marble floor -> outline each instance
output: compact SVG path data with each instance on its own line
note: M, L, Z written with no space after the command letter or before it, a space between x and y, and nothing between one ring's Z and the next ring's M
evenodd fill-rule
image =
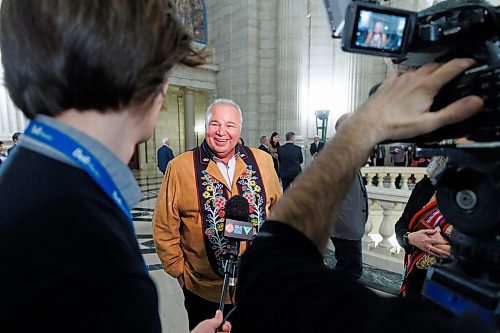
M140 203L132 209L132 215L140 248L144 258L149 268L149 272L157 287L159 295L160 311L163 333L184 333L188 332L187 314L184 307L184 297L181 289L176 280L164 272L160 261L156 253L152 236L152 218L156 200L163 176L159 171L154 170L147 172L133 172L141 189L143 196Z
M188 333L187 314L183 306L184 298L181 289L175 279L171 277L163 271L161 263L156 253L152 236L152 218L156 200L163 176L158 170L152 170L151 171L133 172L141 189L143 196L139 204L132 209L132 213L138 241L144 258L149 268L149 272L157 287L159 292L160 314L164 333ZM365 266L360 281L382 296L391 297L396 294L400 284L401 276L397 274L381 270L374 267ZM331 243L325 256L325 264L333 268L335 259L333 253L333 248Z

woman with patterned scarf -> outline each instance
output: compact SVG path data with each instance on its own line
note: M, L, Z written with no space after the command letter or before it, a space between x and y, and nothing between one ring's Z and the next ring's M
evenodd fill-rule
M443 216L439 209L436 199L436 176L444 170L448 158L441 156L435 156L427 168L428 177L417 183L410 197L402 215L395 226L397 239L400 245L405 249L404 272L404 277L400 292L400 296L419 298L428 267L438 262L440 257L449 257L451 248L449 242L452 227Z

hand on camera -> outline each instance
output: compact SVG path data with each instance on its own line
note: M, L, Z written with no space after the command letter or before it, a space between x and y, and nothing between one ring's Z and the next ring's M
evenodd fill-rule
M440 228L436 227L435 229L423 229L416 232L413 232L408 235L408 240L410 244L433 256L450 256L451 252L451 248L448 241L441 235Z
M429 63L415 70L411 70L401 75L394 76L386 80L372 97L362 106L361 110L366 109L364 116L371 117L379 124L378 142L388 139L400 139L412 137L432 131L443 126L461 121L479 112L483 105L482 99L476 96L465 97L436 112L428 112L435 96L443 86L474 63L473 59L455 59L443 64Z
M218 309L214 318L205 320L198 324L191 332L192 333L214 333L215 330L222 324L223 320L223 313L219 310ZM229 333L231 330L231 323L226 321L222 326L222 330L217 332L225 332Z

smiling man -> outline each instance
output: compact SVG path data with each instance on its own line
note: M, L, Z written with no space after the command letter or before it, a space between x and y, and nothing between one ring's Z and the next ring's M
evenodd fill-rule
M245 147L238 143L242 127L242 115L240 107L232 100L218 99L208 107L206 115L206 128L205 139L200 146L193 150L181 154L169 163L160 191L154 216L154 237L158 253L166 272L177 279L184 292L186 309L188 313L190 329L199 319L210 317L218 307L223 283L223 269L222 264L228 243L223 236L225 202L234 195L242 195L248 200L250 207L250 219L257 232L272 207L281 195L281 188L270 155L258 149ZM242 242L241 246L242 252L247 245ZM225 310L229 311L231 307L226 305Z

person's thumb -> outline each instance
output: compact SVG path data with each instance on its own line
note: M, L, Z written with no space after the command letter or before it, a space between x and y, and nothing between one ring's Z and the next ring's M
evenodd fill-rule
M216 314L215 318L219 325L220 324L221 324L223 320L223 314L221 310L217 310L216 313Z
M215 330L217 328L222 324L223 320L223 315L222 311L218 310L217 309L215 317L209 320L210 322L211 328L212 326Z

